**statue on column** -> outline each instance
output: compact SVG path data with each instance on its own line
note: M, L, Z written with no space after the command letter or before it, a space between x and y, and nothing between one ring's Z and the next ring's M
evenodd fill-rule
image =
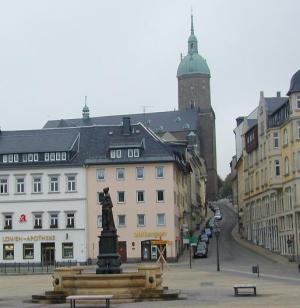
M116 229L115 227L113 215L112 210L113 205L111 199L109 192L109 188L107 187L103 189L103 194L104 192L103 198L100 202L102 206L102 226L103 230L111 230L111 231Z

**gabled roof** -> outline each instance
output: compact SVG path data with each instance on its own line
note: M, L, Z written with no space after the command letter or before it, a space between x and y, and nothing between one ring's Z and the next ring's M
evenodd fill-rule
M173 132L178 131L197 130L197 110L193 109L188 110L172 111L162 112L131 114L130 116L132 124L143 123L147 127L148 127L155 132L167 132L165 131ZM54 120L48 121L43 128L79 127L85 126L102 125L121 125L122 120L125 115L112 115L114 116L92 117L88 119L79 118L75 119Z

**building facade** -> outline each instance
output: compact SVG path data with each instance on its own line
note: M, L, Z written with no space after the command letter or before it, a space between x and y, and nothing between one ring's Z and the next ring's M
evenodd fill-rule
M299 259L300 252L299 247L300 200L299 198L300 172L300 70L292 78L288 97L281 97L279 92L275 97L266 97L261 93L256 119L245 117L242 123L243 131L241 137L243 141L243 171L240 175L244 183L244 196L239 205L243 210L243 235L250 241L280 254Z

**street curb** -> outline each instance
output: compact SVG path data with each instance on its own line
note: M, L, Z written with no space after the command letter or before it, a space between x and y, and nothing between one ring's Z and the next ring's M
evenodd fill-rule
M287 265L287 264L291 264L286 257L279 255L277 255L266 249L262 247L253 244L244 239L242 239L240 235L238 233L238 226L236 225L232 231L231 233L234 240L244 247L265 257L277 263Z

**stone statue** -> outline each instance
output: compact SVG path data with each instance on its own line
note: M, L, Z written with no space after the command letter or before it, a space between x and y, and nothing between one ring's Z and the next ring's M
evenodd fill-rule
M113 230L117 229L115 227L113 215L112 210L113 205L111 199L109 192L109 188L107 187L103 189L104 196L100 202L102 206L102 226L103 230Z

